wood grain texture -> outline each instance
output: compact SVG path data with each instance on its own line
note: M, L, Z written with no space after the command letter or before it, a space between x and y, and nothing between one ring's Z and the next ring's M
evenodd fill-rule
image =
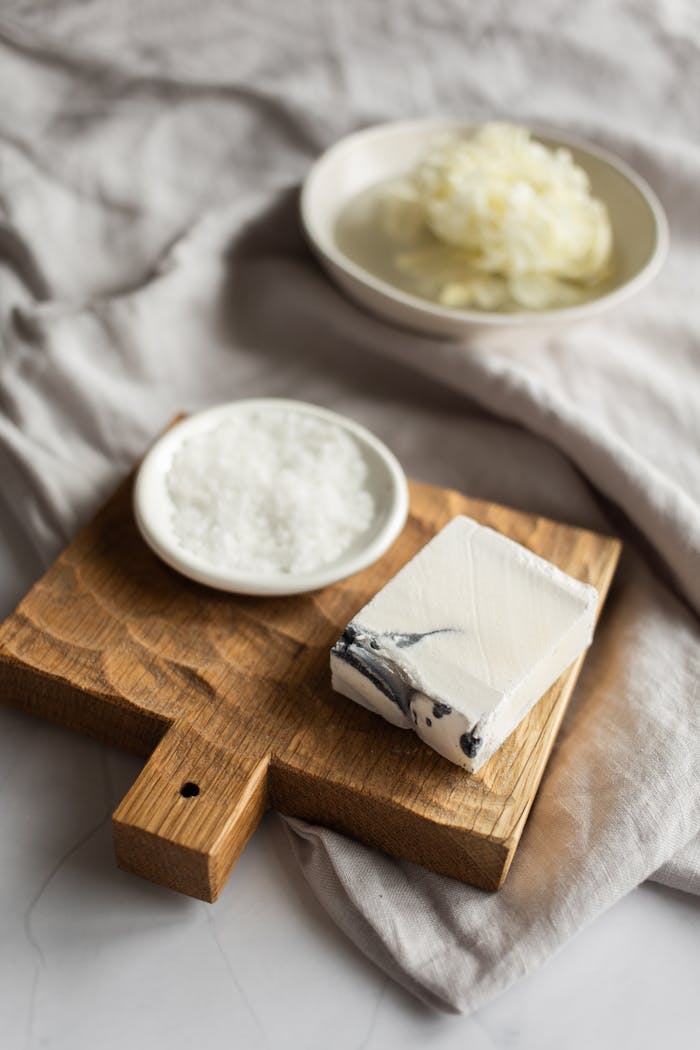
M131 484L128 479L0 627L0 700L148 757L144 769L114 814L115 850L120 867L209 902L215 899L267 806L335 828L390 853L488 889L498 889L506 876L583 659L579 659L550 689L499 750L475 775L449 764L408 731L397 728L330 690L329 649L353 614L455 514L464 513L503 532L597 589L604 600L619 554L618 541L422 484L411 484L411 513L404 532L381 561L347 580L306 596L260 598L220 593L184 579L159 561L138 536L131 510Z

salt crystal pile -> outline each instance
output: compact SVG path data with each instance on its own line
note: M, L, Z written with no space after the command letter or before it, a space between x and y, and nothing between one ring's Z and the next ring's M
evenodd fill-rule
M331 563L348 550L373 521L375 505L367 486L367 465L355 440L342 428L329 421L282 407L232 418L184 442L174 456L167 477L167 489L172 501L174 530L182 547L221 569L254 574L304 573Z

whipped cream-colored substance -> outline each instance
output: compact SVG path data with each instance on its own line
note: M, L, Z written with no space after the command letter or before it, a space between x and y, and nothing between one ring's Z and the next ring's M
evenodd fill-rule
M509 124L493 123L483 126L468 138L451 135L440 138L411 175L396 181L384 192L383 215L385 233L397 244L396 265L423 285L425 293L452 307L543 309L576 303L586 297L591 286L601 282L611 271L612 233L606 206L592 195L588 176L565 148L551 149L533 139L527 129ZM435 236L431 242L425 242L425 230Z

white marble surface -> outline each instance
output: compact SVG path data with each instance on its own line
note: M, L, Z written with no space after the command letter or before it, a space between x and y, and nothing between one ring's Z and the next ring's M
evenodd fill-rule
M137 759L0 707L0 1047L4 1050L143 1050L234 1047L244 1050L409 1050L430 1045L431 1050L547 1050L633 1047L637 1050L696 1045L699 1012L697 991L700 974L700 904L695 898L648 884L634 892L581 934L543 968L471 1018L445 1016L426 1009L389 981L344 938L321 910L290 857L281 823L269 814L250 843L219 901L210 907L117 871L112 861L110 813L140 769ZM0 613L8 613L40 570L19 529L0 517Z

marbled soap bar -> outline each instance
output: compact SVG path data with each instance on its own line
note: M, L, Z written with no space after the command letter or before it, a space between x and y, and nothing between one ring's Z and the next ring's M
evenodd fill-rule
M454 517L353 619L331 651L332 688L398 726L414 729L418 736L447 759L471 771L477 770L498 748L536 701L591 642L598 596L596 589L575 579L521 545L467 517Z

